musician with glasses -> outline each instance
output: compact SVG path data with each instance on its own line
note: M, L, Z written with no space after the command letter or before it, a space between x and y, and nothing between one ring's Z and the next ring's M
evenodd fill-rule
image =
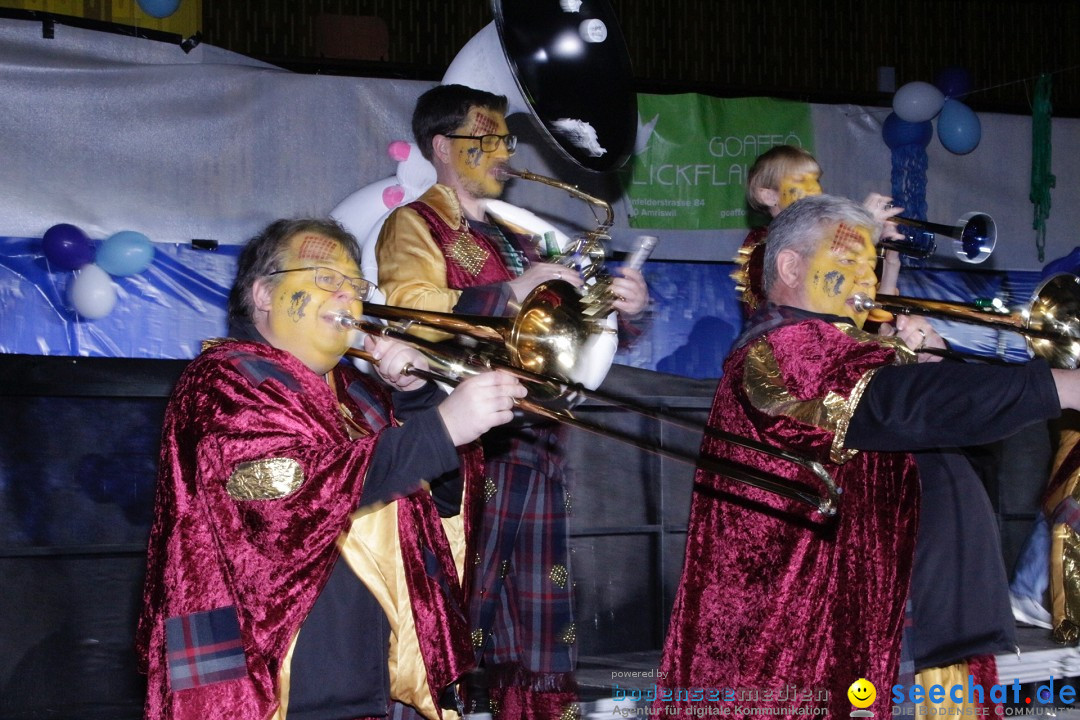
M820 194L797 201L772 220L764 261L765 304L753 315L725 362L708 425L785 448L824 463L842 490L835 518L821 517L800 504L699 470L695 478L684 566L663 652L657 704L669 711L700 707L686 691L720 692L711 702L721 706L724 687L756 691L743 705L793 714L823 713L844 718L852 711L846 690L861 677L877 687L874 717L890 716L894 684L903 684L905 697L913 684L967 687L969 674L986 688L997 682L994 660L914 677L904 623L919 523L920 492L931 493L950 510L934 513L935 520L948 522L941 547L918 547L931 553L935 564L924 568L938 582L912 591L964 594L949 598L955 611L934 619L943 636L921 638L942 653L991 653L1012 650L1012 622L994 512L976 474L957 447L994 441L1080 405L1080 372L1053 370L1041 359L1014 368L934 361L922 350L942 343L925 318L899 316L897 338L863 332L867 313L856 297L876 295L875 246L882 228L870 213L851 201ZM792 465L707 437L701 450L803 482L814 482ZM985 694L975 700L990 705L997 700ZM967 707L960 715L990 709Z
M575 642L567 526L570 504L561 465L559 427L547 421L521 421L483 437L488 482L479 533L471 539L470 615L478 659L484 667L491 710L497 718L551 720L576 709ZM541 283L561 278L580 288L582 281L575 271L540 258L535 236L489 213L486 201L500 197L505 179L500 173L517 146L506 124L507 98L457 85L442 85L425 92L417 101L412 120L415 143L436 168L437 183L415 202L395 210L384 224L376 248L380 284L389 305L474 315L507 316ZM611 287L620 298L614 308L625 316L639 316L648 302L647 288L639 271L626 269Z
M526 391L514 378L499 372L483 373L461 383L448 398L436 385L406 373L406 366L427 367L418 351L389 339L363 339L380 380L362 374L341 358L358 338L339 321L342 316L359 317L374 287L362 277L356 240L332 220L301 219L276 221L243 247L229 301L231 339L213 342L184 370L167 407L142 612L137 635L140 665L148 674L147 717L204 720L208 718L347 720L388 716L439 718L438 704L455 705L451 688L474 663L469 632L455 559L443 524L454 527L465 481L478 482L481 469L476 453L456 453L489 428L512 419L511 407Z

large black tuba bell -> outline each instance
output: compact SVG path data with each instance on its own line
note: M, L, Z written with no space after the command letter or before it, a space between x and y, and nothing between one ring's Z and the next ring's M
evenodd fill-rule
M637 128L637 105L627 47L612 9L606 0L492 0L495 20L470 39L454 59L443 78L442 84L459 84L507 96L511 112L528 112L551 141L570 161L590 171L605 172L620 168L632 154Z

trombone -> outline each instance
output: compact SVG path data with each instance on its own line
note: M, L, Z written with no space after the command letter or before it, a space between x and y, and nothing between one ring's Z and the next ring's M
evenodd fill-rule
M788 479L736 461L710 456L694 456L660 446L650 445L632 435L583 420L570 410L553 407L552 402L591 398L628 412L697 431L704 429L691 423L582 386L572 379L572 369L589 331L590 321L583 319L577 309L578 293L569 283L557 280L541 284L527 297L515 318L468 316L372 304L364 306L364 315L392 323L387 324L340 314L335 317L343 327L398 340L419 350L441 369L427 370L411 367L406 372L426 379L456 385L470 375L486 370L501 370L514 376L527 385L530 394L517 404L524 411L633 446L646 452L690 465L805 504L825 516L834 515L841 490L823 465L793 452L715 428L704 428L705 433L730 443L796 464L813 474L824 485L824 493L819 494ZM465 336L464 343L438 343L407 332L415 324ZM369 361L373 359L364 351L353 347L347 354Z
M1026 306L1019 310L1011 312L999 310L997 305L984 303L968 304L906 297L879 293L874 300L863 294L854 296L855 309L859 311L878 309L893 313L920 315L997 328L1024 335L1030 355L1045 358L1054 368L1075 369L1080 363L1080 278L1067 273L1051 275L1039 285Z

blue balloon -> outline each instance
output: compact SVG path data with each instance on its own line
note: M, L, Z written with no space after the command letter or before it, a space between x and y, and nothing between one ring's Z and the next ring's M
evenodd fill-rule
M981 137L981 124L976 114L964 104L956 100L946 100L938 119L937 128L938 136L942 144L946 149L955 154L965 154L971 152L979 144Z
M71 224L62 223L53 226L46 230L42 240L43 253L53 269L66 270L75 270L91 263L94 257L94 250L90 239L81 229Z
M935 86L925 82L917 81L908 83L898 89L894 95L892 105L894 112L904 121L917 123L933 119L940 111L945 98L941 91Z
M146 235L132 231L119 231L103 241L96 254L95 261L97 265L113 276L128 276L142 272L151 264L154 254L153 244Z
M181 0L137 0L139 7L148 15L152 17L161 19L171 16L178 8Z
M962 99L971 91L971 78L969 72L961 67L948 67L939 72L935 79L935 86L949 99Z
M916 145L925 148L933 138L933 123L928 120L923 122L915 123L904 121L894 113L890 113L884 122L882 128L882 136L887 146L891 149L912 145Z

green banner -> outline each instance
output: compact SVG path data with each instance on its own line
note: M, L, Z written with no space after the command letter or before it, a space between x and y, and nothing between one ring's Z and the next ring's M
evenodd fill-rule
M765 98L720 99L695 94L665 95L638 94L639 142L645 144L644 149L639 148L629 167L628 195L631 211L629 222L632 228L659 229L743 229L747 227L747 208L744 192L747 171L758 155L777 145L786 144L800 146L814 152L810 104Z

